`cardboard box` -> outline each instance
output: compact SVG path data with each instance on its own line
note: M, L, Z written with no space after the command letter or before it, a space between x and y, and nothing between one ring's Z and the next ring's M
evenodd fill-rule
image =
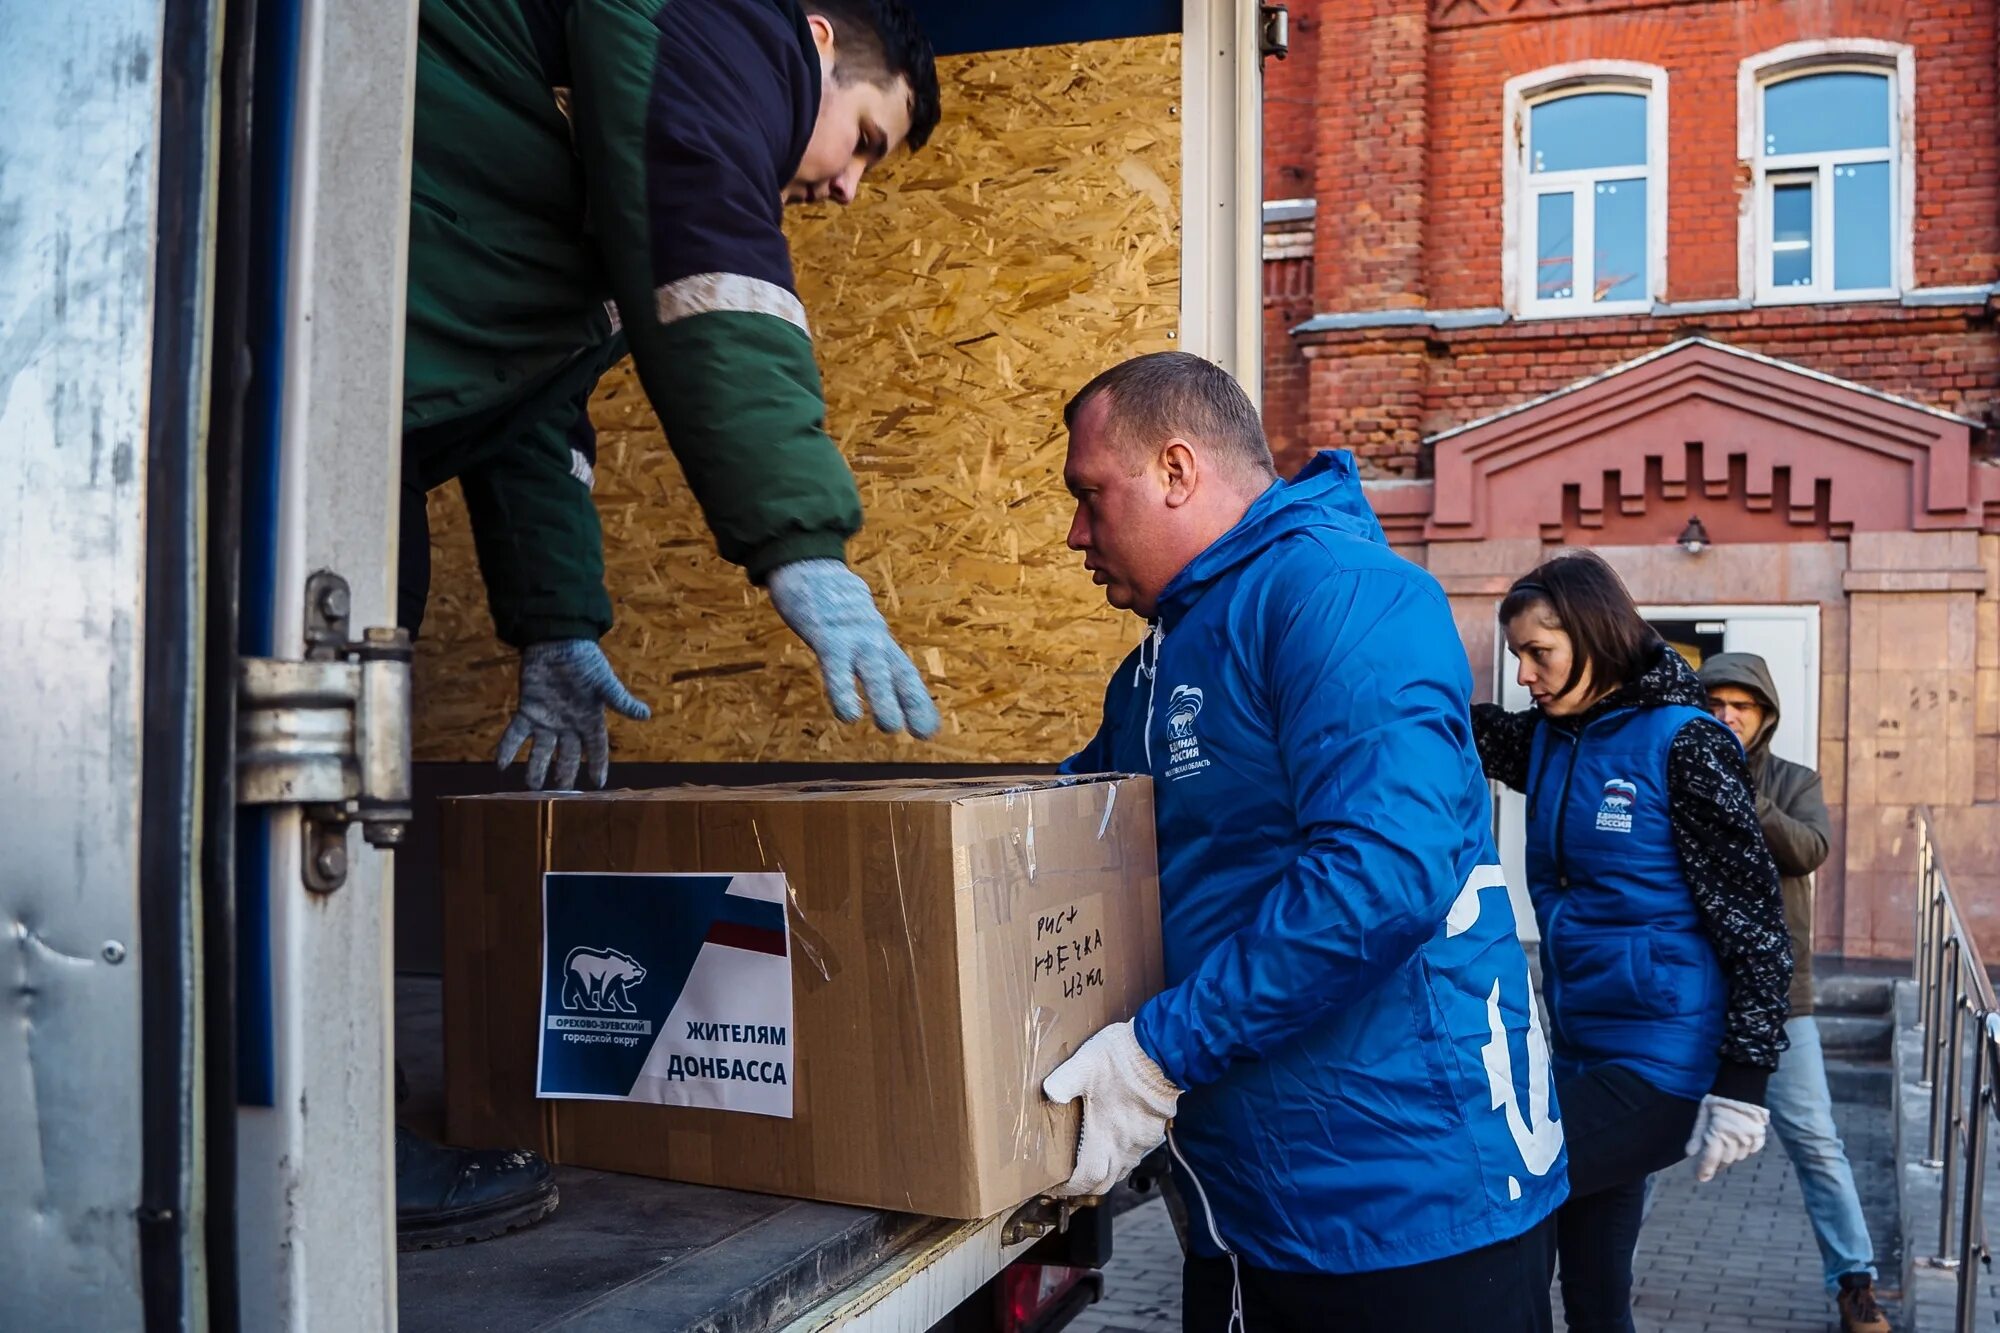
M469 1146L537 1146L558 1163L968 1220L1003 1212L1066 1179L1073 1166L1077 1111L1044 1100L1041 1080L1098 1027L1128 1017L1163 985L1151 781L1133 778L920 781L543 796L527 793L446 801L443 818L447 1138ZM573 1099L578 1088L593 1096L637 1095L689 1104ZM537 1097L541 1079L571 1095Z

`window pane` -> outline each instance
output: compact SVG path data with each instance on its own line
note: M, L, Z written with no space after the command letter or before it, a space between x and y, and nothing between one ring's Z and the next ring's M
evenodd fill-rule
M1767 87L1764 94L1765 154L1770 155L1889 147L1889 78L1885 75L1856 72L1835 72L1787 80Z
M1542 194L1537 199L1536 253L1537 257L1536 295L1538 300L1549 301L1570 299L1574 294L1573 196L1567 192Z
M1595 187L1593 300L1601 302L1642 300L1647 296L1646 267L1646 182L1644 178L1599 182Z
M1891 288L1891 249L1890 168L1887 162L1848 165L1834 168L1834 287L1845 290Z
M1811 286L1813 279L1813 184L1809 182L1775 184L1772 191L1773 253L1773 282L1776 287Z
M1643 95L1622 93L1584 93L1536 104L1530 111L1531 170L1538 173L1607 167L1642 166L1646 164L1646 99Z

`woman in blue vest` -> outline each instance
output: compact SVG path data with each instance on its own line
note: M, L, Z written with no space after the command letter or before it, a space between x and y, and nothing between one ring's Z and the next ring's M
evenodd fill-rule
M1630 1333L1632 1265L1648 1175L1694 1154L1700 1180L1762 1148L1767 1121L1763 1088L1783 1049L1792 963L1777 870L1763 838L1744 753L1732 734L1707 714L1704 690L1689 665L1642 619L1617 575L1596 555L1574 552L1549 561L1515 584L1500 609L1501 624L1535 708L1512 715L1492 704L1475 707L1475 735L1486 774L1527 794L1527 873L1542 940L1543 988L1569 1160L1570 1196L1557 1215L1562 1294L1570 1333Z

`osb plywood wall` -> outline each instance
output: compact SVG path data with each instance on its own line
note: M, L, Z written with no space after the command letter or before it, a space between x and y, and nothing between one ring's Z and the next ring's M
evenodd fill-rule
M945 120L929 145L873 174L859 204L798 215L792 226L795 261L829 395L829 428L859 478L867 522L849 557L876 590L890 625L924 673L946 718L941 736L927 745L833 722L812 656L736 569L721 562L628 362L606 376L592 403L600 447L597 490L617 625L605 648L626 681L655 711L648 724L614 723L614 758L652 761L1049 762L1073 752L1091 733L1109 671L1141 633L1136 620L1108 609L1064 540L1072 511L1061 483L1061 403L1093 372L1127 355L1171 347L1179 306L1179 37L1159 37L957 57L941 62ZM454 486L432 495L433 594L417 661L419 760L486 759L514 702L514 655L492 637L464 510Z

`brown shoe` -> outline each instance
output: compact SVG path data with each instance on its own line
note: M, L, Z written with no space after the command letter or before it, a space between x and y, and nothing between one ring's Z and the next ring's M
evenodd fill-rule
M1865 1274L1848 1274L1841 1278L1837 1301L1843 1333L1892 1333L1890 1324L1875 1301L1871 1279Z

